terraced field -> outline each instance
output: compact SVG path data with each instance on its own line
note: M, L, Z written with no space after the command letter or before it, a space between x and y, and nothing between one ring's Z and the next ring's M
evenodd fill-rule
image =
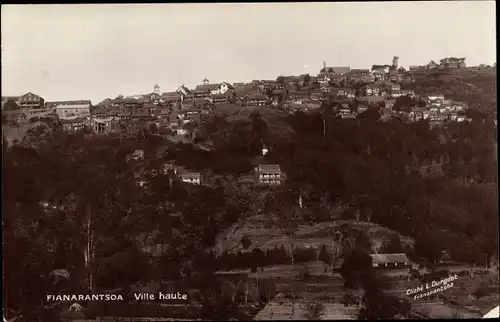
M285 299L281 293L263 309L258 313L254 320L305 320L306 307L309 301L303 299L296 301L295 304L289 299ZM359 310L355 307L346 307L339 303L324 303L324 309L320 319L325 320L355 320Z
M296 248L303 248L307 247L319 249L322 244L331 243L335 232L337 232L342 225L346 225L355 230L362 230L373 240L384 239L386 240L395 235L399 236L404 247L413 247L413 241L410 237L402 236L387 228L372 223L341 220L320 223L312 225L303 222L298 224L291 233L289 227L283 227L277 223L277 219L272 216L262 214L256 215L234 224L228 229L217 237L216 244L216 250L217 254L221 254L225 251L230 252L235 252L242 250L241 243L242 237L247 236L251 242L250 250L254 248L259 248L265 250L288 245L293 241ZM341 208L333 211L342 212Z

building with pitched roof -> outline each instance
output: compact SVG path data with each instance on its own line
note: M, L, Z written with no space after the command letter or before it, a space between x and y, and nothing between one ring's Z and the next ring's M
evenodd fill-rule
M403 268L407 267L411 265L411 263L406 254L402 253L397 254L371 254L372 262L373 267L380 268Z
M205 79L202 83L202 85L198 85L195 89L195 92L207 92L212 95L223 94L227 92L229 90L234 90L234 89L233 85L229 84L230 83L225 82L214 84L210 84L209 85L208 80Z
M276 164L261 164L255 167L255 172L259 183L269 185L278 185L281 183L282 175L280 165Z
M20 97L19 100L19 104L21 108L34 109L43 109L45 105L45 101L41 96L28 92Z

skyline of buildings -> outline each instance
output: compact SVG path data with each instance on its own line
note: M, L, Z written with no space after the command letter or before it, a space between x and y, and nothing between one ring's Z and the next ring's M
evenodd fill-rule
M452 56L467 57L468 65L493 64L496 58L495 5L493 1L439 2L308 3L121 5L29 5L8 5L2 7L2 92L6 95L22 95L26 88L47 98L62 100L83 96L95 101L114 95L148 91L152 84L159 83L164 90L174 90L180 83L192 87L205 77L213 81L237 82L256 79L269 79L281 75L316 74L325 60L331 65L369 68L373 64L383 64L395 54L401 57L400 65L426 64L429 60ZM277 19L276 12L287 19Z

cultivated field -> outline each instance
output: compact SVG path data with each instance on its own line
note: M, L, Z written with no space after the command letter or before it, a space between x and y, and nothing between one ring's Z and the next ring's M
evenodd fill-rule
M290 233L290 227L283 227L276 217L269 215L256 215L234 224L228 229L217 237L216 249L218 254L222 254L224 251L231 252L235 252L242 250L241 241L244 236L247 236L251 242L250 250L254 248L259 248L263 250L271 249L275 247L288 246L292 241L296 248L301 248L310 247L319 249L322 244L331 243L335 232L339 230L341 225L345 225L354 230L362 230L374 241L380 239L386 240L395 235L399 236L404 247L413 247L413 241L410 237L402 236L387 228L371 223L348 220L340 220L320 223L312 225L301 221L296 222L297 226Z
M280 294L263 309L258 313L254 320L305 320L306 307L308 303L308 299L302 299L295 302L295 304L289 299L284 298L283 294ZM326 303L324 305L324 309L320 319L325 320L355 320L358 313L358 309L354 307L346 307L339 303Z

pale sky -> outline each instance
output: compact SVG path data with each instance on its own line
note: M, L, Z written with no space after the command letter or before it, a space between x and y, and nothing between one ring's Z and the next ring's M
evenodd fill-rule
M118 5L93 4L61 5L1 5L2 96L19 95L30 92L40 95L48 101L90 99L95 104L107 97L152 93L154 84L159 84L162 91L174 91L181 83L191 88L198 85L205 76L213 83L224 81L235 82L256 79L275 79L280 75L317 74L324 60L330 66L349 66L353 68L369 68L374 64L391 64L393 56L399 56L401 66L423 64L446 57L466 57L467 65L492 64L496 61L495 1L419 2L311 3L262 3Z

